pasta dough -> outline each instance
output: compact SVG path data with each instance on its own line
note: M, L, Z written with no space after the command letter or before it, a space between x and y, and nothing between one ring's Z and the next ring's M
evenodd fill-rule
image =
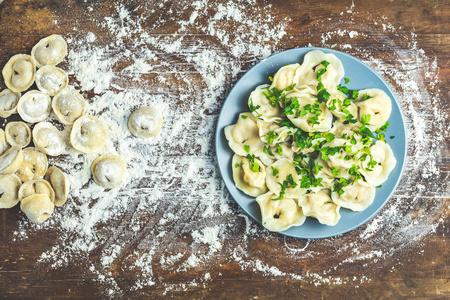
M47 171L48 165L48 160L46 155L35 148L31 147L23 149L23 160L18 169L17 174L22 181L24 182L35 179L39 179L43 177Z
M65 204L68 198L69 191L70 187L69 181L66 174L61 170L57 167L51 165L46 173L45 178L50 184L55 194L54 202L55 206L59 207Z
M17 92L14 92L8 89L4 89L4 90L0 92L0 117L5 118L7 118L13 114L17 113L17 105L19 100L21 96L21 94Z
M9 122L5 127L5 133L6 141L12 146L23 148L29 145L31 141L31 137L32 135L31 131L29 127L26 123L22 122L18 121L20 122Z
M33 142L36 148L48 155L53 156L57 156L63 154L65 150L66 145L63 137L59 130L55 126L48 122L40 122L35 125L33 129Z
M126 171L126 165L120 156L116 155L109 154L105 154L100 156L93 161L91 165L91 170L92 176L95 182L99 185L108 189L115 188L121 185L124 179Z
M75 121L77 119L84 115L87 108L86 102L82 95L72 86L68 86L61 89L54 97L52 101L52 107L55 114L59 121L63 124L68 125L72 125Z
M50 96L40 91L36 90L30 90L21 97L19 101L17 106L17 110L21 118L25 121L29 123L36 123L44 120L48 118L50 114L51 110L51 100Z
M19 93L24 91L31 87L35 80L36 66L30 55L18 54L10 58L4 67L2 71L2 75L4 79L5 84L10 91L14 92Z
M163 118L160 112L155 109L156 108L146 106L148 107L142 107L133 112L130 116L128 120L128 126L129 130L134 136L143 138L147 138L154 137L159 135L163 124Z
M53 214L54 210L54 205L48 195L44 194L33 194L21 200L20 208L30 221L39 224L44 222Z
M32 49L31 54L37 66L40 67L46 65L56 65L63 61L68 52L67 47L67 43L61 35L54 34L40 40Z
M18 192L20 185L21 187L21 182L19 178L14 174L9 174L5 175L0 175L0 208L10 208L15 206L19 201Z
M232 159L233 173L233 177L236 187L248 195L256 197L268 191L265 183L266 171L265 166L258 159L254 158L254 165L245 157L240 156L235 154ZM255 171L250 168L256 164Z
M300 226L305 222L306 218L301 207L299 207L296 200L291 198L285 198L277 201L277 195L271 192L269 192L256 198L256 201L260 207L263 226L269 230L277 232L286 230L293 226Z
M341 217L339 210L341 208L331 200L329 192L326 190L321 190L321 191L314 193L307 194L299 198L299 204L302 208L305 215L310 216L315 218L322 224L330 226L333 226L337 224Z
M67 73L63 70L57 67L49 65L47 65L40 68L36 73L36 84L39 90L51 96L56 95L61 89L65 88L68 84L68 77Z
M103 149L107 141L109 136L107 127L102 121L97 118L93 116L83 116L76 120L73 125L70 135L70 141L73 147L77 150L84 153L94 153L98 152Z
M24 183L20 186L18 193L18 197L19 199L23 199L29 196L36 194L44 194L48 196L52 202L55 202L55 193L49 182L43 179L38 179L36 180L31 180Z

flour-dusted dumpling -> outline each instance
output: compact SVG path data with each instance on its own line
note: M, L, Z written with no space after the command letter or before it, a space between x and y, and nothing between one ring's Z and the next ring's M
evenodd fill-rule
M235 154L232 160L232 165L233 177L236 187L248 195L255 197L267 192L267 188L265 180L266 174L266 169L264 165L257 159L251 156L252 160Z
M324 224L329 226L333 226L337 224L341 217L339 210L340 210L340 206L334 203L331 198L328 190L322 190L315 193L311 193L304 195L299 198L299 204L302 208L305 215L316 218L321 224Z
M291 198L284 198L280 200L277 195L271 191L256 198L256 200L260 207L263 226L269 230L277 232L283 231L293 226L300 226L305 222L306 218L303 213L302 208L298 206L297 201Z
M19 201L18 192L21 185L20 179L14 174L9 174L5 175L0 175L0 208L10 208L16 205Z
M293 128L285 127L281 127L277 124L272 122L268 122L258 119L257 122L259 133L260 138L263 142L267 144L272 145L278 144L284 142L288 139L289 135L293 133Z
M17 171L21 165L23 161L23 152L21 148L19 147L11 147L3 153L0 157L0 174L9 174L13 173Z
M87 108L87 104L85 100L81 94L72 86L68 86L63 88L53 97L52 104L53 111L60 122L65 125L69 125L73 124L76 120L85 114Z
M290 198L298 198L299 194L300 194L299 179L298 175L295 169L295 166L291 160L284 158L278 160L272 164L267 168L266 183L269 190L276 194L281 198L285 197Z
M295 91L287 95L288 101L288 106L284 110L289 120L297 127L307 132L325 132L330 130L332 126L333 116L331 112L327 108L325 103L320 103L312 93L311 89L307 88L299 91Z
M24 91L28 89L34 83L36 70L36 66L31 56L23 54L18 54L11 57L2 70L2 74L4 79L5 84L7 88L14 92L19 93Z
M46 65L37 70L36 75L36 84L39 90L51 96L56 95L59 91L67 86L69 81L67 73L63 69L50 65Z
M50 114L51 110L51 100L50 96L40 91L36 90L30 90L21 97L19 101L17 106L17 110L21 118L25 121L29 123L36 123L47 119Z
M35 179L39 179L43 177L47 171L48 165L48 160L46 155L33 147L28 147L23 150L23 160L18 170L17 169L17 174L22 181L24 182Z
M364 177L367 183L372 186L378 186L384 183L387 179L391 171L395 168L396 164L396 159L393 153L391 148L388 144L383 141L378 140L375 144L370 147L370 155L367 155L361 164L361 168L360 172Z
M259 129L257 124L256 119L251 113L247 112L245 113L241 113L236 124L227 126L224 130L226 139L227 139L230 147L234 153L241 156L245 156L249 153L255 154L257 157L262 152L263 148L263 144L260 139L259 134Z
M389 96L382 90L373 88L374 89L370 89L360 90L359 93L357 105L359 109L359 117L361 121L365 117L368 124L369 129L375 130L379 128L387 122L391 114L392 108L391 100Z
M32 180L25 182L21 185L19 189L18 194L19 199L21 199L25 198L34 194L44 194L48 196L52 201L53 202L55 202L55 193L52 187L49 182L43 179L38 179L36 180Z
M363 211L372 204L375 197L376 189L375 187L367 185L364 181L358 180L349 185L342 188L342 192L340 194L334 190L331 195L333 202L342 207L355 211Z
M331 90L336 87L344 76L344 69L341 61L333 54L324 52L320 50L314 50L309 52L305 55L304 60L300 67L295 80L298 85L308 85L316 87L318 83L318 75L320 78L322 83L327 90ZM327 71L321 71L325 69Z
M66 148L66 145L62 134L55 126L48 122L40 122L35 125L32 132L33 140L35 147L44 153L51 156L57 156L63 154Z
M84 153L93 153L98 152L103 149L109 137L108 129L106 125L99 119L93 116L83 116L76 120L73 125L70 135L70 141L73 147L77 150Z
M6 136L4 130L2 129L0 129L0 155L2 155L9 147L9 145L6 140Z
M340 91L336 90L332 90L330 93L330 97L326 103L327 107L331 112L338 120L342 122L347 121L347 123L356 123L358 116L358 109L355 103L351 99L347 98L345 94Z
M17 113L17 105L19 100L21 96L21 93L15 92L12 91L8 89L4 89L4 90L0 92L0 117L5 118L7 118L13 114Z
M129 130L134 136L144 138L149 138L154 137L159 135L164 121L162 114L155 107L147 106L146 107L142 107L134 111L130 116L128 120L128 126Z
M55 198L54 202L55 206L59 207L65 204L67 200L70 188L69 181L66 174L56 166L50 166L46 174L45 178L50 184L55 194Z
M20 121L16 122L10 122L6 124L5 130L5 134L6 140L9 144L9 145L18 147L23 148L29 145L31 141L31 137L32 135L30 127L25 123Z
M120 156L111 154L106 154L100 156L93 161L91 165L91 170L92 176L95 182L99 185L106 188L115 188L121 185L125 178L126 168L126 164Z
M271 103L265 94L268 91L269 85L265 84L257 87L250 95L248 101L248 105L252 113L255 117L263 120L268 122L272 122L280 119L280 109L277 103Z
M276 88L280 90L286 89L287 87L292 85L296 83L295 79L298 75L298 73L300 69L300 66L297 62L296 64L292 64L281 67L276 73L273 78L272 84L271 86Z
M22 199L21 202L20 207L22 211L28 218L31 221L38 224L45 222L52 214L54 211L54 204L48 195L44 194L34 194Z
M63 61L68 52L67 43L61 35L54 34L40 40L32 49L31 54L37 66L40 67L46 65L56 65Z

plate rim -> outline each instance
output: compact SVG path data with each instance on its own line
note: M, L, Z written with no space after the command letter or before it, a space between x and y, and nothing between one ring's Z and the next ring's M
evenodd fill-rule
M359 58L347 53L335 49L320 47L296 47L278 51L276 51L270 55L258 61L253 65L235 82L233 86L226 95L222 104L220 110L216 123L215 134L215 161L218 166L221 179L230 196L233 200L245 214L255 221L266 231L270 233L300 239L321 239L338 237L348 233L358 228L372 220L392 197L404 175L404 170L407 163L408 155L407 156L408 144L408 128L406 124L405 119L400 102L397 99L397 95L391 87L378 72L365 63ZM276 56L283 55L289 55L289 52L297 51L300 50L307 50L303 56L308 52L314 50L321 50L325 52L337 54L345 56L360 63L368 68L383 84L389 91L393 95L393 99L399 110L402 123L404 130L405 139L404 148L404 153L402 159L402 163L399 175L396 179L393 187L386 198L373 213L364 220L338 233L331 235L319 235L315 237L303 237L285 232L288 230L277 232L271 231L267 229L262 225L261 220L250 214L248 210L239 203L232 194L228 187L226 182L223 177L226 172L221 166L218 159L218 152L221 135L223 133L219 125L220 121L223 117L225 104L230 96L244 78L246 74L259 65L264 63Z

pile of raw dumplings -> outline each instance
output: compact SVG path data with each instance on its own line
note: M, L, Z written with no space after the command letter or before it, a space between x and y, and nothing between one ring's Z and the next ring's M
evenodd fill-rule
M17 113L23 121L11 122L7 123L4 129L0 129L0 208L11 208L20 202L20 208L32 222L41 223L47 220L52 214L55 208L64 205L69 195L69 181L67 175L57 167L48 165L47 156L58 156L64 154L69 147L86 154L102 152L109 138L108 126L96 117L87 114L88 107L85 99L74 87L69 85L68 75L64 70L56 66L63 61L68 52L67 43L61 35L51 35L39 41L32 49L31 55L19 54L12 56L1 71L7 89L0 92L0 117L7 118ZM91 164L92 178L97 184L107 189L119 187L123 181L126 173L126 163L119 155L106 153L98 156ZM134 136L146 138L158 135L162 127L163 119L160 113L153 107L143 107L130 114L128 125L130 131ZM52 112L60 123L70 127L69 143L62 133L51 123L46 121ZM37 89L27 90L35 83ZM28 147L32 141L35 147Z

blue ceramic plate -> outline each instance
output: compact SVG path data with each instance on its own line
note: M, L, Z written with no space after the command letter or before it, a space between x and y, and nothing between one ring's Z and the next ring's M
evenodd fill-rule
M333 53L342 61L345 71L345 76L350 77L351 81L349 87L353 89L378 88L384 90L392 100L392 113L389 120L391 125L386 133L387 141L392 148L397 160L396 166L385 183L377 189L375 199L372 205L362 212L354 212L341 208L342 217L336 226L327 226L319 223L311 217L301 226L291 228L281 233L291 237L304 238L323 238L330 237L345 233L354 229L371 219L384 205L393 193L400 179L405 161L407 143L405 126L402 114L396 98L392 91L381 77L358 59L345 53L329 49L311 48L299 48L285 51L275 54L258 63L245 74L236 84L227 97L221 110L216 130L216 151L219 168L226 186L232 196L245 212L261 224L261 217L258 205L253 198L243 193L235 187L232 176L232 158L233 154L224 135L224 127L236 123L239 113L249 111L247 101L250 94L257 86L267 82L268 75L273 74L282 66L303 61L303 56L308 52L315 49L319 49L327 53ZM388 138L395 135L394 139Z

